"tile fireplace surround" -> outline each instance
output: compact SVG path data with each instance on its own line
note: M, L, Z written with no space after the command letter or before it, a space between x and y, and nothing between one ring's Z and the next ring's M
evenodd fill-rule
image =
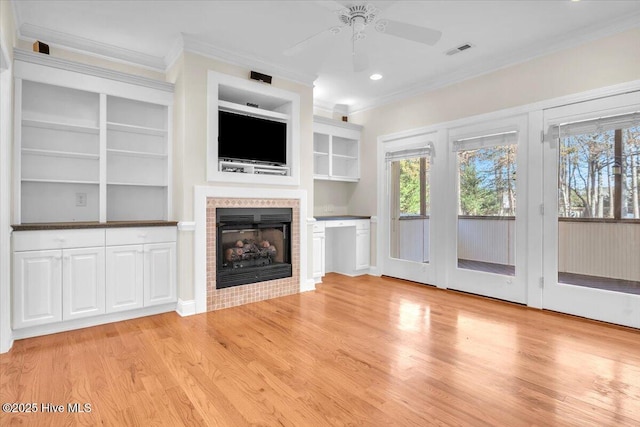
M207 239L207 311L211 311L296 293L300 291L299 279L300 271L300 235L299 231L300 213L300 202L296 199L261 199L223 198L207 197L206 227ZM283 208L292 208L291 243L291 255L292 273L291 277L231 287L230 288L216 289L216 208Z
M308 247L307 234L307 199L305 190L269 188L242 188L226 186L196 186L194 193L194 215L195 223L194 246L195 312L199 313L231 307L315 289L313 278L307 278ZM291 277L219 289L216 288L216 208L270 208L292 208L291 241L291 255L292 273Z

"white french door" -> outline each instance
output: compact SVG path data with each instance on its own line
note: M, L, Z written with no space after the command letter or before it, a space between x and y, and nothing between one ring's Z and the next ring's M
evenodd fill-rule
M446 227L448 239L446 247L447 288L453 289L520 303L526 303L526 195L527 169L525 152L527 145L527 116L519 116L485 123L450 129L448 139L449 157L447 170L448 180Z
M432 133L398 139L384 146L385 189L383 217L385 231L382 235L383 261L384 269L382 274L426 284L435 284L435 274L434 259L437 260L438 255L433 253L431 239L434 222L431 206L432 197L433 143L437 135Z
M640 175L640 92L626 94L545 110L544 115L545 140L544 147L544 229L543 256L544 284L542 300L543 308L633 327L640 327L640 211L638 198Z

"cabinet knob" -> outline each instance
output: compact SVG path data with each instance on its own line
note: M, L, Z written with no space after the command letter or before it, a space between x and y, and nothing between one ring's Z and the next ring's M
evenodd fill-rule
M65 242L67 240L64 238L65 237L59 236L54 239L54 240L61 243Z
M142 233L138 234L138 237L143 239L147 237L147 233Z

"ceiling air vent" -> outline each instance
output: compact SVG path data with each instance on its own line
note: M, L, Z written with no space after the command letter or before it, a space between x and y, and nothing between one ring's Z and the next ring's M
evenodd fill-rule
M466 44L461 45L446 52L445 51L446 55L450 56L469 49L473 47L473 45L469 43L464 43Z

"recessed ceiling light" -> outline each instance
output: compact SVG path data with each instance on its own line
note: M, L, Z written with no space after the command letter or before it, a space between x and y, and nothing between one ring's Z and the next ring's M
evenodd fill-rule
M375 73L370 76L370 79L375 81L378 80L382 79L383 76L381 74Z

